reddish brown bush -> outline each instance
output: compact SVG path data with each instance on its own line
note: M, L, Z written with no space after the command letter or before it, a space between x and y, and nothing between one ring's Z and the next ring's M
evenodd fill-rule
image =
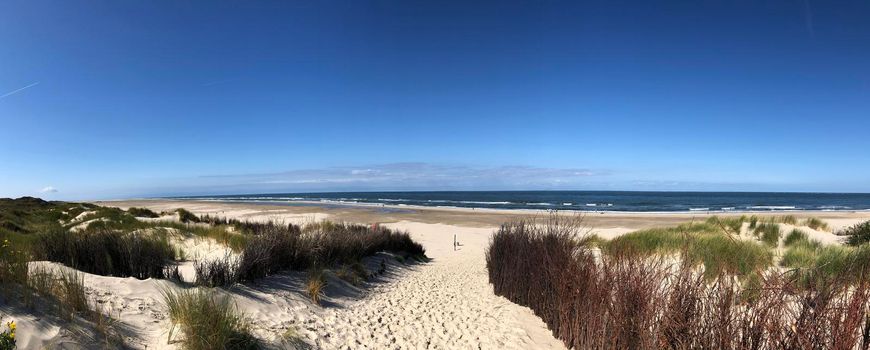
M712 280L704 278L702 270L696 264L658 257L600 255L595 249L584 246L580 221L552 216L544 222L520 221L504 224L493 237L486 254L489 277L496 293L516 303L530 307L570 349L867 349L870 342L870 323L868 317L870 286L865 279L837 279L824 274L803 273L800 278L773 272L760 273L740 279L733 275L721 274Z

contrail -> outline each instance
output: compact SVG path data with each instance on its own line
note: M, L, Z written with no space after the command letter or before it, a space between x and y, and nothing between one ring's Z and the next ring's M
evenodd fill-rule
M811 38L815 38L815 32L813 18L813 14L812 10L810 6L809 0L804 0L805 23L806 26Z
M0 94L0 99L2 99L15 94L39 84L39 82L35 82L31 84L1 95Z

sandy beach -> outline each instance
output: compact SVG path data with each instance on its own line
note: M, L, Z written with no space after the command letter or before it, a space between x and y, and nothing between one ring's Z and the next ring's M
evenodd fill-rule
M0 1L0 350L97 349L172 350L343 349L608 349L619 350L702 349L870 349L870 117L870 1L686 1L669 3L605 1L228 1L65 1Z
M365 259L366 266L373 269L382 261L387 261L387 273L357 288L329 274L324 305L316 305L303 294L303 272L287 272L268 277L255 284L238 285L220 292L229 295L251 324L253 334L274 348L371 349L565 349L563 343L554 337L540 318L529 309L494 294L488 279L485 263L485 250L494 231L506 220L544 216L546 212L490 210L377 207L328 207L313 205L272 205L170 200L99 201L94 204L123 208L144 207L158 212L184 208L198 215L214 215L246 221L267 221L302 224L325 220L366 224L377 223L393 229L408 231L415 240L423 244L431 261L423 263L401 264L386 253ZM177 349L178 343L171 335L171 327L161 292L179 288L162 280L108 277L84 273L87 293L117 324L122 331L125 345L137 349ZM642 228L671 226L678 223L706 219L707 213L585 213L582 218L589 232L608 239ZM66 344L97 346L81 343L88 331L68 328L59 323L6 309L19 322L19 346L24 349ZM204 238L187 238L174 243L183 247L192 260L216 258L232 253L227 247ZM827 221L833 231L870 218L868 212L788 212L798 217L814 216ZM835 245L840 238L829 232L812 231L812 238ZM192 278L192 261L179 266L185 279ZM56 263L38 262L31 265L52 269L68 269ZM454 235L461 245L454 250ZM578 213L561 213L572 217Z

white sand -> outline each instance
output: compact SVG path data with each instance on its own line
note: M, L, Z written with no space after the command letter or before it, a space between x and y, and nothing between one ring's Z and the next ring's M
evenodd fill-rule
M369 296L348 308L328 310L334 314L334 336L317 344L324 348L338 348L343 344L358 344L350 348L389 349L468 349L472 348L493 349L564 349L563 345L550 334L545 325L530 309L513 304L504 298L495 296L489 283L485 266L484 250L493 229L471 228L438 224L424 224L409 222L400 222L386 226L412 232L415 240L423 243L433 261L420 266L393 284L380 286L371 292ZM457 235L462 247L453 252L453 234Z
M293 344L282 338L291 329L307 344L321 349L446 349L469 348L494 349L565 349L550 333L544 323L529 310L494 295L488 282L483 251L494 228L472 228L448 225L401 222L386 226L410 231L415 239L425 246L432 261L424 264L403 265L385 253L366 260L371 272L383 258L389 265L387 275L361 289L330 276L325 306L313 305L302 291L303 272L289 272L267 278L253 286L239 286L229 292L238 306L250 319L254 334L272 348L293 348ZM177 343L168 343L170 325L162 301L161 288L176 288L162 280L142 280L83 274L88 295L126 331L125 345L137 349L176 349ZM62 322L47 317L38 319L18 310L0 309L19 323L19 349L37 349L62 343L92 345L85 336L67 331ZM188 254L203 258L223 256L227 251L202 238L185 238L181 242ZM452 245L454 232L462 245L458 251L453 251ZM53 263L39 262L31 265L68 269Z

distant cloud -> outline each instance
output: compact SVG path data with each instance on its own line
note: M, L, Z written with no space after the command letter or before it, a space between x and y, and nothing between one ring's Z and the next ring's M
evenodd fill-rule
M52 186L48 186L40 190L41 193L57 193L58 191L57 189Z
M35 86L39 84L39 82L35 82L33 83L28 85L11 91L6 93L2 95L0 95L0 99L6 98L7 97L18 93L27 89Z
M285 188L289 190L391 190L414 189L529 189L557 187L561 188L575 185L590 177L607 174L606 172L580 168L552 168L525 166L505 166L487 167L463 165L451 165L414 162L367 165L356 167L347 166L297 170L275 173L211 176L202 176L197 183L224 186L260 188Z

